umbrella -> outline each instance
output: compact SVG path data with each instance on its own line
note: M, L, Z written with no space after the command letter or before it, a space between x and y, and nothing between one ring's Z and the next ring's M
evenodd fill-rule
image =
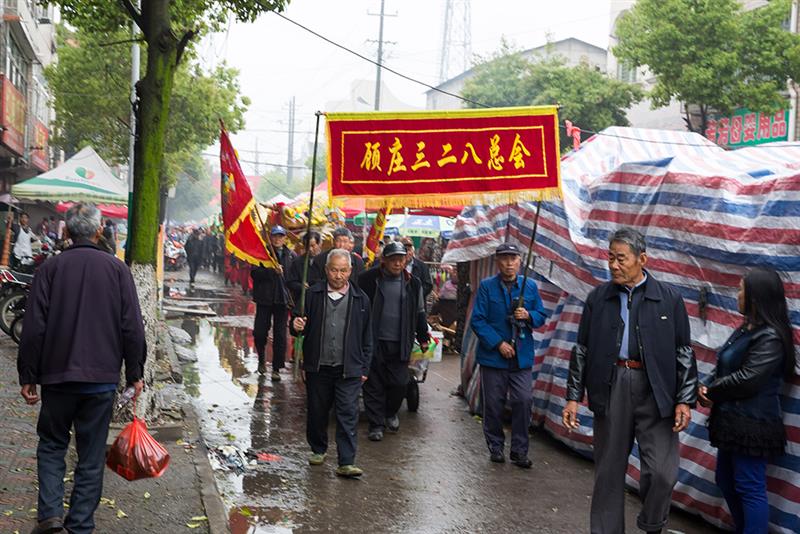
M427 215L409 215L397 214L388 216L387 227L398 227L400 235L416 237L430 237L434 238L439 237L441 233L449 231L450 233L454 229L455 219L446 217Z

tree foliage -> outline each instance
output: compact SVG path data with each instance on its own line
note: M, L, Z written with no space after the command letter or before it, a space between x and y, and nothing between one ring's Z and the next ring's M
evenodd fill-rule
M299 194L304 192L308 192L310 188L310 172L304 177L294 176L292 181L288 183L288 178L284 169L276 168L263 174L254 194L259 202L265 202L274 197L280 194L293 198Z
M71 33L60 27L59 38L63 45L59 49L59 60L44 71L53 94L56 117L52 144L71 154L91 144L108 163L115 164L126 162L129 156L130 116L129 84L131 63L128 45L105 45L125 38L123 33L98 35L83 31ZM184 62L176 72L174 92L170 109L162 176L162 185L172 185L188 160L214 142L219 132L218 118L222 118L229 130L235 131L244 126L244 114L250 100L240 96L236 70L221 65L207 74L199 66Z
M175 197L168 201L169 209L168 219L181 221L198 220L212 215L216 210L210 207L210 202L219 191L214 188L211 177L211 172L206 161L197 154L186 159L183 166L177 177Z
M756 111L773 111L784 106L787 79L800 79L800 36L789 32L782 26L790 14L791 0L772 0L762 8L745 11L738 0L640 0L619 21L617 27L618 45L612 50L619 59L635 67L647 67L655 77L655 84L649 95L655 107L666 106L673 99L698 107L701 124L689 124L691 130L703 131L708 114L711 110L726 114L741 106Z
M643 94L638 86L610 78L590 65L583 63L576 66L568 66L562 58L555 57L538 60L527 59L504 43L501 49L475 67L475 76L466 81L462 95L472 101L492 107L543 105L560 104L559 118L570 120L584 130L598 131L613 125L624 126L629 124L624 111L642 98ZM571 141L562 135L562 146L568 146ZM478 107L473 103L468 103L468 107Z

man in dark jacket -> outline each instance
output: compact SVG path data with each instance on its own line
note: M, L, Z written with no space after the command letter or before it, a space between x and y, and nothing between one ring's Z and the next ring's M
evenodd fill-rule
M326 268L327 281L318 283L311 287L306 294L305 317L296 317L292 323L292 334L297 335L303 334L303 368L307 392L307 440L313 452L308 461L312 465L321 465L325 461L328 442L328 419L331 408L335 406L337 423L336 437L338 460L336 475L351 478L361 476L362 470L354 465L356 451L356 430L359 412L359 396L362 385L367 379L372 353L372 338L369 300L363 292L348 282L351 269L349 251L335 248L328 256Z
M124 360L127 385L134 387L137 397L143 386L142 378L146 351L142 319L135 286L129 269L123 262L96 247L102 232L99 210L94 205L78 203L66 212L66 227L73 246L42 264L37 271L27 303L17 361L22 395L29 405L38 402L37 384L41 384L41 408L37 428L39 439L37 454L39 492L37 512L39 523L33 533L58 532L63 526L68 532L81 534L93 532L95 511L102 493L106 441L115 392ZM72 426L79 454L68 514L62 524L65 460Z
M194 229L184 245L184 249L186 254L190 275L190 284L194 284L197 272L202 262L203 254L203 245L199 229Z
M521 262L521 252L515 244L503 243L497 248L494 256L499 274L481 281L472 314L471 326L479 341L476 351L476 358L481 367L481 382L483 413L483 427L491 461L501 463L505 461L504 452L505 437L502 420L507 398L511 407L512 431L510 458L515 465L524 468L530 468L532 463L528 457L532 394L532 368L534 357L533 329L543 325L547 316L534 281L519 274ZM523 296L522 306L518 306L520 294Z
M284 276L296 255L286 247L286 232L283 227L276 225L270 231L270 241L276 254L277 266L268 268L262 265L252 268L250 273L253 283L253 300L256 304L256 313L253 332L254 342L258 356L258 373L266 374L266 345L271 324L273 337L272 352L272 369L271 380L276 381L282 380L279 371L284 367L287 347L287 326L289 303L289 297Z
M433 286L430 270L425 262L416 257L416 253L413 240L407 236L400 239L406 249L406 269L410 274L419 278L422 284L423 295L423 299L426 299L432 290Z
M358 285L358 278L365 268L363 259L353 251L355 242L352 233L346 227L339 227L333 233L334 249L343 249L349 252L351 256L352 270L349 283ZM309 270L309 283L312 284L325 280L326 276L325 271L325 267L330 249L317 255L311 264Z
M697 368L691 344L689 321L683 300L674 288L660 282L644 269L647 259L644 237L635 229L623 228L612 234L609 243L609 268L612 280L597 287L587 297L570 363L567 385L567 403L562 415L564 425L569 429L579 428L577 410L586 390L590 409L594 414L594 439L595 483L591 507L591 533L624 533L624 483L629 454L635 437L640 449L640 497L643 503L637 522L639 528L647 532L660 532L668 518L672 491L678 475L678 433L686 428L691 420L691 409L697 398Z
M429 337L420 280L405 271L406 253L402 243L392 242L384 248L380 265L365 271L359 278L359 286L369 298L372 305L372 325L375 347L369 379L364 388L364 402L369 422L369 440L382 441L385 427L394 432L399 431L399 419L397 415L406 391L409 378L408 365L415 337L424 353L428 349Z
M320 253L322 240L321 235L317 232L313 231L303 237L303 241L306 252L293 260L290 267L286 278L287 286L292 295L295 303L299 303L303 284L303 276L305 265L306 257L309 256L309 275L312 267L311 263L316 256ZM310 287L307 276L306 288Z

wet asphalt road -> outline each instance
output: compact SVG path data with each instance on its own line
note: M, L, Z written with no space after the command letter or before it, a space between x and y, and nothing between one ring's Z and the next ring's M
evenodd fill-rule
M509 532L574 533L587 532L593 465L540 432L531 437L532 470L523 470L510 464L490 464L479 421L468 414L464 400L451 395L459 380L459 356L445 356L442 363L432 364L426 382L420 386L421 402L418 414L400 409L401 432L387 435L383 442L375 443L366 440L366 422L361 418L357 463L366 472L360 480L343 480L334 475L336 460L333 424L329 432L331 443L326 464L315 468L306 464L309 451L305 439L305 385L291 379L291 369L284 371L283 380L277 384L256 375L257 360L250 335L253 307L238 289L221 294L218 284L207 279L193 294L223 300L210 305L220 314L216 319L177 319L170 323L189 331L199 362L185 365L185 383L200 416L203 435L209 446L232 445L274 455L271 460L240 473L216 471L219 489L228 508L232 534L335 531L340 532ZM668 528L674 532L696 533L719 532L696 518L674 510ZM626 508L629 531L636 532L637 497L629 494Z

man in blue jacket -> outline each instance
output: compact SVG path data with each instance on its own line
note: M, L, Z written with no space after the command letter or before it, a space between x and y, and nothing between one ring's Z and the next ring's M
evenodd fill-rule
M502 425L502 417L507 396L512 409L512 434L510 458L515 465L524 468L530 468L532 463L528 457L529 440L528 431L531 414L532 390L532 368L534 352L533 330L545 323L546 315L535 282L518 274L521 263L521 254L517 245L506 243L499 246L495 253L498 274L482 281L479 287L471 319L471 327L479 339L477 350L477 360L481 367L481 376L484 432L492 462L501 463L505 461L504 448L505 436ZM522 306L518 306L521 291L524 296Z

